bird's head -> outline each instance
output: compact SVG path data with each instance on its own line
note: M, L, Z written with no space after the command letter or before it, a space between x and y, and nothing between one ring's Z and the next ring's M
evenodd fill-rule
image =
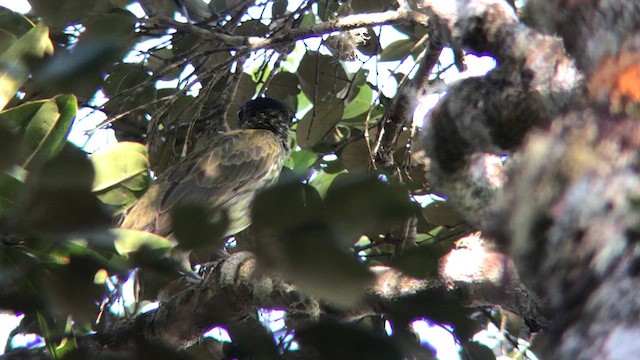
M241 107L238 114L238 125L240 129L263 129L272 131L283 143L286 149L289 145L289 130L293 116L292 111L282 103L276 100L268 98L258 98L248 102Z

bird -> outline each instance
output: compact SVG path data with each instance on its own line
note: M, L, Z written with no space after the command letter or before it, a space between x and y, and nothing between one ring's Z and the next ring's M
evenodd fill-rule
M175 241L172 219L172 210L183 204L201 205L210 210L223 210L227 213L228 226L224 234L225 238L246 229L251 223L250 214L251 203L257 191L276 182L279 177L284 162L290 153L289 132L293 114L287 107L278 101L270 98L257 98L243 105L238 111L238 129L215 135L205 146L192 152L158 176L147 191L125 215L120 224L120 228L147 231ZM187 251L177 251L178 255L171 254L172 261L181 273L188 273L191 269Z

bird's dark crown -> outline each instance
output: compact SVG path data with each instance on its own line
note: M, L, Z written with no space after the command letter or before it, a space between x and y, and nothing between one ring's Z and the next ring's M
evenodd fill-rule
M289 145L289 130L293 116L293 113L283 104L276 100L269 98L258 98L248 102L240 108L238 115L238 124L241 129L263 129L272 131L283 143L286 149Z

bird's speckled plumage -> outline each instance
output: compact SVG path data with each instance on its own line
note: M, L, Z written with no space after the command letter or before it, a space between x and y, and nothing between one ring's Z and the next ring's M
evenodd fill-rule
M283 105L275 100L260 98L245 104L239 111L239 129L216 136L204 147L190 154L175 165L164 172L127 214L121 226L127 228L147 231L172 238L173 229L170 217L171 209L180 203L191 204L203 204L212 209L218 208L227 210L229 217L229 227L226 234L231 235L243 230L251 224L249 207L256 191L274 182L278 179L283 163L289 152L289 127L292 116L291 112Z

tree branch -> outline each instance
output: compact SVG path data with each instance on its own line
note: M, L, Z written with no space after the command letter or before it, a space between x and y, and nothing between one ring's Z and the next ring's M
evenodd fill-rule
M163 302L156 311L142 314L110 330L82 339L80 346L87 349L106 351L127 351L136 347L138 342L151 343L158 342L183 348L195 343L206 330L216 325L230 324L261 308L279 308L295 314L305 314L306 318L317 319L322 315L323 307L319 301L303 294L292 285L273 275L265 275L259 267L253 254L241 251L216 264L209 272L202 283L194 285ZM465 246L454 250L442 259L439 278L419 279L410 277L393 268L381 266L371 268L377 279L374 284L367 292L367 305L356 309L358 313L376 313L408 297L437 293L443 295L455 293L462 304L473 307L495 305L519 312L526 318L541 320L536 303L526 296L512 265L502 254L486 249L481 238L476 234L463 239Z
M193 24L180 22L164 17L157 17L147 20L146 24L171 27L181 31L194 34L205 40L216 41L223 43L232 49L252 51L276 46L308 38L321 36L333 32L380 25L385 25L408 22L412 22L425 25L429 19L424 15L419 13L406 11L386 11L388 12L351 15L339 18L304 28L291 29L284 34L271 37L265 37L230 35L203 28Z
M501 1L483 0L479 1L464 1L454 11L442 2L423 1L423 6L446 26L446 31L459 46L476 53L489 53L496 57L499 65L485 77L466 79L450 87L446 95L431 114L420 143L426 155L431 158L429 180L435 190L445 195L466 220L477 226L481 226L503 182L503 167L499 157L519 147L530 128L547 126L551 118L576 105L582 92L582 77L565 53L558 39L538 33L519 24L511 7Z
M428 38L429 43L424 53L421 54L420 66L412 81L406 81L406 76L401 82L398 87L397 96L392 100L391 104L387 109L380 123L381 129L379 132L378 143L373 147L377 150L375 156L376 164L386 169L392 169L395 165L393 154L396 149L398 139L404 127L412 118L413 112L416 107L417 94L419 94L427 87L428 81L428 77L438 60L443 48L443 44L434 31L430 31Z

